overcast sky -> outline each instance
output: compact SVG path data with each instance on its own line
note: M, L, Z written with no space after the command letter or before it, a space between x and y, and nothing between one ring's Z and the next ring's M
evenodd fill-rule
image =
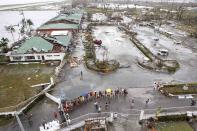
M18 4L29 3L40 2L53 1L64 1L62 0L0 0L0 5L13 4Z
M62 0L0 0L0 5L13 4L19 4L26 3L39 2L54 1L64 1ZM197 2L197 0L140 0L143 1L160 1L158 2L163 1L172 1L170 2L174 1L179 2L184 2L182 1L187 2ZM137 1L139 0L135 0Z

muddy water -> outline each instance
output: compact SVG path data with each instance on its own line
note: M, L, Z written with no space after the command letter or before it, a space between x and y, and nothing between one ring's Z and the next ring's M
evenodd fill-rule
M136 32L137 30L138 34L137 38L145 45L146 45L156 56L159 49L167 49L169 52L169 56L167 57L162 57L162 59L172 59L177 60L180 64L181 68L174 74L175 76L180 73L181 75L176 77L187 77L184 79L182 79L182 81L186 80L197 81L197 75L193 72L196 72L197 70L196 66L197 62L197 53L192 51L190 48L184 45L185 44L193 44L190 42L195 42L195 41L188 37L186 41L185 40L184 44L177 45L178 44L174 44L174 40L166 37L153 31L154 30L146 27L136 27L135 30ZM173 38L179 40L182 38L187 37L184 33L180 32L180 30L173 30L172 34L180 34L179 36L173 35ZM153 39L156 37L160 39L159 40L158 42L155 42ZM190 74L190 77L185 76L181 73L186 73ZM191 39L190 41L187 40ZM193 76L193 80L192 78Z
M114 26L99 26L94 30L93 31L93 37L94 35L96 39L101 40L102 40L102 45L106 48L108 52L107 55L107 59L115 59L119 61L120 62L126 63L137 59L137 57L138 57L142 58L143 56L139 50L135 47L129 39L130 38L126 35L116 27ZM98 60L99 59L103 59L103 48L97 48L96 52Z
M127 68L118 69L117 71L110 74L100 74L89 70L82 64L75 68L71 68L67 65L62 71L61 82L55 87L54 95L59 97L62 96L68 98L72 98L74 97L92 90L99 90L109 88L126 87L124 88L137 87L146 87L152 88L153 82L156 80L160 80L166 82L174 81L181 82L192 82L197 81L197 67L194 65L197 65L197 58L192 55L190 57L190 53L186 51L187 56L183 56L178 53L172 58L179 58L178 60L181 65L181 67L178 71L173 74L166 74L153 72L149 70L139 67L135 59L143 56L129 40L129 38L124 36L124 39L120 36L126 35L117 29L117 27L111 26L110 27L104 26L97 26L93 33L96 38L103 40L103 45L108 48L108 58L117 60L121 63L126 63L131 66ZM82 54L84 53L82 43L78 43L76 50L72 55L77 57L82 58ZM175 55L176 53L173 48L167 46L165 48L172 48L172 52L171 49L169 53L174 52ZM83 80L80 80L80 72L83 71ZM99 55L99 51L103 49L96 49L98 55ZM143 39L147 39L144 35ZM100 55L101 60L103 55Z

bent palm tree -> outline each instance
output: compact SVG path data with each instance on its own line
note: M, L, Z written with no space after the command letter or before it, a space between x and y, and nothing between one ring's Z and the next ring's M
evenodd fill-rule
M13 33L15 32L15 28L11 25L9 26L5 26L5 29L11 33L14 43L15 41L14 34Z
M31 31L31 26L35 25L34 24L31 19L27 19L27 24L29 28L29 31Z
M22 27L25 33L26 32L27 33L31 31L31 26L34 25L34 24L31 19L27 19L23 18L21 21Z
M27 24L30 26L34 25L34 24L31 19L27 19Z
M8 50L8 42L9 42L8 38L3 37L0 41L0 46L2 49L5 54Z

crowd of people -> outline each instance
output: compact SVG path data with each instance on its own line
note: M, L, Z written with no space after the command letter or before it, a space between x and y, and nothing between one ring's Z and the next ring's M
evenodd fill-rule
M67 113L71 111L77 107L81 105L90 101L104 98L110 98L108 99L118 98L120 96L126 96L128 93L127 89L120 88L118 89L113 90L111 89L107 89L104 91L94 91L86 93L72 100L67 101L69 100L62 101L62 103L64 111L65 112Z

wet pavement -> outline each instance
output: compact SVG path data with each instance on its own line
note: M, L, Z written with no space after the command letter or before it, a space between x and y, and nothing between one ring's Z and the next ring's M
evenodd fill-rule
M135 107L133 107L137 109L150 108L156 108L159 106L163 107L186 106L190 106L190 100L186 99L182 100L178 100L177 98L172 98L166 97L155 91L153 91L153 82L157 80L161 80L167 82L173 81L174 80L180 82L193 82L197 80L197 67L195 66L197 63L197 58L195 53L188 48L184 49L188 51L185 52L183 47L176 47L170 46L170 41L166 38L162 38L161 40L161 46L164 46L170 50L170 53L175 53L168 58L176 58L180 63L181 67L176 73L172 74L165 74L153 72L142 68L137 65L136 59L143 56L133 44L126 38L120 37L126 34L119 32L117 27L110 26L106 27L98 26L94 31L94 36L98 38L103 40L103 44L109 49L109 59L117 59L121 63L129 63L130 67L128 68L119 69L115 72L108 74L102 74L91 71L86 68L84 64L80 64L77 68L70 68L68 64L64 67L60 75L60 81L55 87L52 92L54 96L62 98L72 99L85 93L96 90L96 91L103 90L107 88L117 89L118 87L127 88L130 94L125 98L115 99L111 100L110 109L114 111L123 112L127 112L129 108L129 102L128 102L131 97L135 99ZM33 114L32 121L33 119L33 125L31 128L28 123L24 120L23 124L28 131L33 131L38 130L38 126L44 121L42 120L50 121L54 118L52 113L58 109L57 105L46 98L33 107L29 113ZM93 104L93 101L89 103L80 107L69 115L74 118L89 112L95 112ZM75 50L72 55L77 57L82 58L84 53L84 49L80 38L78 44ZM5 131L18 131L19 129L17 124L14 122L9 125L4 127L0 127L0 130ZM145 106L145 102L147 98L150 98L150 102L146 108ZM103 107L106 101L104 98L100 103ZM80 72L83 71L83 80L80 80ZM138 124L134 122L136 126L133 126L133 128L140 129ZM176 48L181 51L176 54ZM147 30L147 35L152 31ZM118 128L124 129L120 123L121 126ZM103 35L104 32L108 32L107 34ZM143 37L148 41L149 38ZM141 32L146 33L144 32L141 28ZM162 43L165 39L165 44ZM180 53L183 52L184 54Z
M157 91L156 91L151 88L129 88L128 90L128 94L126 97L122 96L110 99L106 98L101 98L96 100L102 108L102 112L107 112L111 111L116 112L128 114L132 114L129 116L127 120L117 121L116 121L114 125L118 125L119 128L116 127L116 130L120 128L124 131L126 130L132 125L131 129L135 129L135 131L139 131L142 129L141 128L138 123L139 119L140 112L141 109L155 109L160 106L163 108L189 106L190 104L190 100L188 99L181 99L166 97L162 95ZM29 124L27 119L22 116L20 118L27 131L34 131L38 130L39 125L44 121L51 121L56 118L54 118L53 113L58 111L57 110L58 106L53 102L46 98L44 99L38 103L30 110L29 115L31 112L34 116L30 119L33 121L31 127ZM93 100L80 106L76 109L70 113L71 120L72 119L88 113L98 113L95 109L94 104L95 100ZM0 130L9 131L20 131L17 123L15 122L14 122L7 127L1 127ZM133 108L131 109L136 109L140 111L136 111L130 110L130 99L134 99L135 103ZM105 110L105 103L110 101L109 108L110 109ZM150 98L150 102L146 106L145 101ZM60 119L60 117L58 114L58 119ZM123 125L126 123L125 127ZM134 115L136 116L131 116Z
M115 46L117 47L116 51L114 51L109 48L109 59L113 59L115 57L118 61L126 63L126 62L130 64L131 68L124 69L120 69L115 72L108 74L100 74L93 71L87 70L84 64L79 65L77 68L72 68L72 69L68 66L66 66L62 72L62 78L60 83L56 85L56 89L53 94L57 96L62 95L66 97L71 98L74 96L78 96L78 95L88 91L95 90L110 88L124 87L126 88L131 87L150 86L151 86L153 82L150 82L150 84L140 85L139 84L141 80L139 79L142 75L134 73L136 72L134 71L140 70L148 73L146 75L151 74L147 71L139 67L136 63L135 59L136 53L132 53L132 47L134 47L130 41L127 41L130 43L126 43L120 50L125 50L122 54L118 51L119 49L118 48L122 46L120 45ZM80 43L73 54L73 56L78 56L76 57L82 58L84 51L83 52L83 47ZM80 80L80 71L83 71L83 81ZM109 27L110 30L112 28L112 32L116 31L116 27L115 27ZM109 43L103 42L104 45L110 44L112 43ZM110 47L114 45L109 45ZM138 51L136 47L136 52ZM131 75L131 74L135 74L136 75ZM103 28L105 27L100 27ZM119 34L121 33L116 33Z

